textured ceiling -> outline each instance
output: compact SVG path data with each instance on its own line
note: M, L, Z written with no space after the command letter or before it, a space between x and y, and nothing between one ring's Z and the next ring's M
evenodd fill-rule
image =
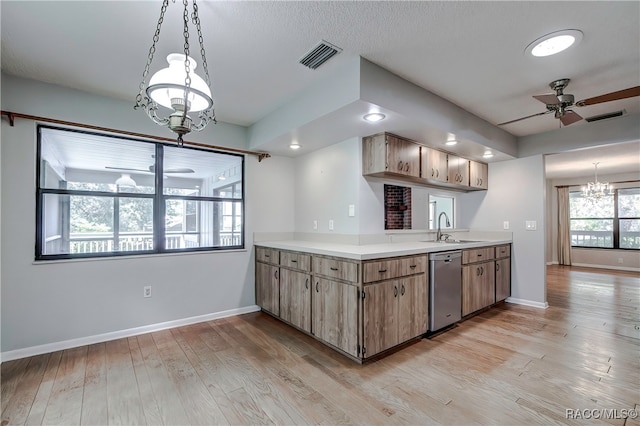
M571 78L568 90L577 100L640 85L640 2L454 2L337 2L321 1L285 2L203 1L198 2L218 120L245 126L251 125L289 101L306 88L328 78L339 67L358 55L452 102L493 124L544 111L544 105L530 96L550 92L548 82L560 78ZM134 102L160 10L160 1L5 1L0 2L2 40L1 61L3 72ZM526 57L523 50L531 41L550 32L574 27L584 32L583 42L559 55L545 58ZM165 66L165 55L181 49L181 2L169 3L151 73ZM297 63L299 58L323 39L341 47L344 51L313 72ZM560 123L549 114L505 126L505 130L519 137L557 129ZM627 113L640 113L640 97L576 109L584 118L624 108ZM198 59L196 38L191 37L192 53ZM587 125L582 121L572 126Z

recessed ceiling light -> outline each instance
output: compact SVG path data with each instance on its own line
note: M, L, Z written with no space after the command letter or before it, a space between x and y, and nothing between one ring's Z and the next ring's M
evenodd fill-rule
M384 114L380 113L370 113L363 116L364 120L371 122L375 122L383 120L386 116Z
M293 142L289 145L290 149L296 150L300 148L302 146L300 145L296 142Z
M449 140L445 142L445 145L450 146L456 145L459 142L456 140Z
M554 32L539 38L529 44L525 50L526 53L538 57L550 56L563 51L573 45L577 44L582 40L583 34L581 31L573 29L568 29Z
M490 158L494 156L494 155L490 150L486 150L484 153L483 157L486 158Z

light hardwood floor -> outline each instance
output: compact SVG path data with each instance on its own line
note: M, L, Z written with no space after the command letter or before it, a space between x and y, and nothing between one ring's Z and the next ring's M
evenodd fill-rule
M639 322L640 278L639 274L554 266L548 268L548 310L503 303L431 339L424 339L379 361L361 366L323 346L311 338L260 312L2 363L2 424L153 424L370 424L585 424L585 419L566 419L566 410L618 409L618 417L625 410L640 409L640 347ZM638 419L600 419L587 423L638 424ZM580 412L588 416L597 412Z

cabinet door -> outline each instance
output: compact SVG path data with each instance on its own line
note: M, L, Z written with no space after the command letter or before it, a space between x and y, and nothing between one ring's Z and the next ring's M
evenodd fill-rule
M357 346L358 342L358 321L357 317L358 307L358 295L356 286L321 278L315 278L312 297L313 314L312 319L312 333L320 339L334 346L355 357L358 356Z
M399 343L398 332L398 300L400 289L400 280L390 280L366 286L364 289L365 295L363 302L363 346L366 350L364 357L369 357L394 346Z
M437 150L426 147L422 147L422 177L427 179L439 181L447 182L447 154Z
M305 331L311 332L311 290L310 275L302 272L299 272L284 268L280 268L280 317L284 320Z
M404 175L418 177L420 176L420 146L414 143L391 135L387 135L387 155L388 171Z
M279 315L279 267L259 262L256 262L256 303L263 309L275 315Z
M510 268L511 262L511 258L503 258L495 262L496 266L495 277L496 293L495 297L496 301L501 301L505 299L510 296L511 292L511 273Z
M495 302L495 261L472 264L463 266L462 277L462 315L465 316L478 310L491 305Z
M469 160L452 155L448 155L448 175L449 179L448 182L464 186L469 186Z
M486 189L488 188L488 168L487 164L482 163L474 161L470 161L470 172L469 183L471 187Z
M421 274L401 279L398 302L398 336L399 342L404 342L427 332L428 306L428 288L426 274Z

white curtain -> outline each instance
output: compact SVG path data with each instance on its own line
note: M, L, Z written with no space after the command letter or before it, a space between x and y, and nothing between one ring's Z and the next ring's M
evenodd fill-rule
M558 261L560 265L571 265L571 249L570 226L569 203L569 187L557 187L558 197Z

